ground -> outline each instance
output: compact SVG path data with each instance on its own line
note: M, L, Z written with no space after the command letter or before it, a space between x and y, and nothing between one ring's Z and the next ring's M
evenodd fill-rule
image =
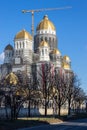
M9 120L0 120L0 130L13 130L21 128L39 126L40 125L53 124L61 122L68 120L78 119L83 118L87 118L87 114L81 113L83 114L77 114L69 117L65 116L61 116L60 118L56 117L38 117L24 118L18 118L18 119L13 121Z

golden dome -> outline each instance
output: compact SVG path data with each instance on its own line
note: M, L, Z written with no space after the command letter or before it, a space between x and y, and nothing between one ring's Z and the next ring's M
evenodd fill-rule
M14 85L16 85L18 82L18 78L15 74L11 72L11 73L7 75L5 79L7 83Z
M13 50L13 48L9 43L5 48L5 50Z
M70 65L66 63L63 62L62 65L63 68L66 69L70 69Z
M15 39L20 39L25 38L23 39L28 39L32 40L32 36L26 31L24 30L22 30L16 34Z
M60 55L61 54L59 50L55 48L52 52L52 54L56 54Z
M43 18L43 19L39 24L36 29L37 31L40 30L46 30L44 29L48 30L49 29L55 31L55 27L51 21L49 20L47 15L46 14Z
M70 58L68 56L64 56L63 59L63 60L68 61L70 61Z
M40 47L44 47L42 46L49 47L48 43L46 41L42 41L39 46Z

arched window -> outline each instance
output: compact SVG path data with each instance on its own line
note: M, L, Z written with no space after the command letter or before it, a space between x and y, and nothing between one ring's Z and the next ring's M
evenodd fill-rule
M19 56L20 54L20 49L19 51Z
M9 54L7 52L7 57L9 57Z
M20 43L20 49L21 47L21 41Z
M24 41L23 43L23 49L24 47Z
M54 43L54 39L53 37L53 41Z
M49 42L51 42L51 37L49 37Z
M47 56L47 49L45 49L45 53Z
M47 41L47 37L45 37L45 41Z
M23 50L21 50L21 54L23 54Z
M18 55L18 51L16 49L16 55Z
M10 56L10 51L9 53L9 58Z
M41 37L41 41L43 41L43 37Z
M44 50L42 48L42 55L44 55Z
M39 38L37 38L37 42L39 42Z
M18 41L17 43L17 50L18 48Z

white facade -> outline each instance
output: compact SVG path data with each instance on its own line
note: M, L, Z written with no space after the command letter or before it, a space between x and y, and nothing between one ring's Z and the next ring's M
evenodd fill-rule
M43 61L50 61L49 54L49 47L45 46L47 47L43 46L41 47L39 47L39 55L40 59L38 60Z

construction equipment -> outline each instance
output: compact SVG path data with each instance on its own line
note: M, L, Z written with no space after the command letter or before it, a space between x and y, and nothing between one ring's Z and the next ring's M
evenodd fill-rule
M56 10L61 10L73 8L70 6L65 6L67 7L54 8L49 8L39 9L33 10L35 9L29 10L22 10L22 13L31 13L32 17L32 24L31 29L33 41L34 39L34 13L37 12L47 11Z

